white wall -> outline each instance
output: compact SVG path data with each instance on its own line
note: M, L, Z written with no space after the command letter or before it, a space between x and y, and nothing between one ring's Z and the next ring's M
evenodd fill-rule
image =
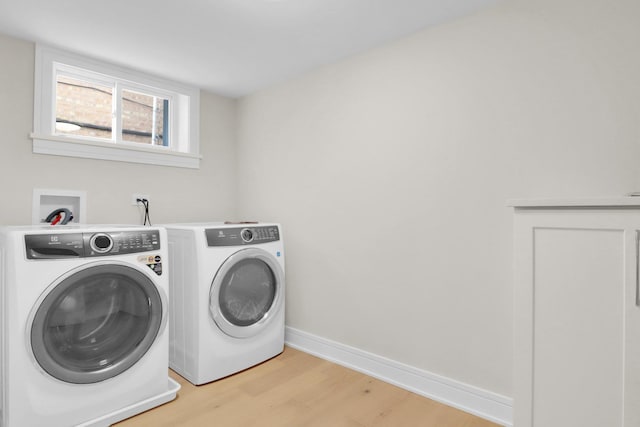
M154 223L211 220L235 219L235 153L236 101L201 91L201 168L197 170L33 154L30 134L33 128L34 44L0 35L0 56L2 63L0 72L0 225L31 224L32 194L34 188L74 190L87 191L87 223L141 223L140 210L130 204L132 193L148 194L151 200L151 219Z
M640 24L640 3L636 0L512 0L464 19L427 30L242 99L239 106L238 148L239 212L242 217L280 221L284 227L287 251L287 325L504 395L511 395L512 364L511 211L506 205L508 198L532 197L621 195L640 188Z

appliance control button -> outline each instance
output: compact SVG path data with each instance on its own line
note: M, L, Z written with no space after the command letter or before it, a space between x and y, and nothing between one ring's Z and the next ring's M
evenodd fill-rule
M101 253L106 253L113 248L113 242L112 238L108 235L103 233L97 233L92 236L90 241L90 245L92 249L96 252Z
M241 237L244 242L248 243L254 240L254 234L252 230L247 228L246 228L241 231Z

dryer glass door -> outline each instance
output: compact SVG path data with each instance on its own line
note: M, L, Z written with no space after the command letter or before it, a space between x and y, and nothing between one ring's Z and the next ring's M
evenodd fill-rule
M62 381L82 384L98 382L118 375L133 366L147 351L154 342L162 323L162 299L153 281L140 271L119 263L106 263L82 269L67 276L54 286L38 306L31 326L31 346L36 360L47 373Z
M241 338L252 336L258 333L272 318L276 310L280 309L284 284L282 269L276 260L267 252L257 249L246 249L237 252L226 260L217 273L212 285L210 300L210 311L218 327L230 336Z

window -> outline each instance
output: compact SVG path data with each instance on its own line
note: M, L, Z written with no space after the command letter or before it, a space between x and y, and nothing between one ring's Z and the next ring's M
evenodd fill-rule
M35 153L91 158L193 168L198 168L200 159L198 146L199 92L195 89L130 70L42 46L36 46L36 69L33 147Z

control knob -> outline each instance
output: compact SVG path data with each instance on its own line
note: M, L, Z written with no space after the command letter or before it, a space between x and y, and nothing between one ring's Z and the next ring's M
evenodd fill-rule
M104 233L97 233L92 236L90 240L90 245L92 250L98 253L104 254L108 252L112 249L113 245L113 241L111 237Z
M241 236L242 240L246 243L250 243L254 238L254 234L252 230L247 228L241 230Z

